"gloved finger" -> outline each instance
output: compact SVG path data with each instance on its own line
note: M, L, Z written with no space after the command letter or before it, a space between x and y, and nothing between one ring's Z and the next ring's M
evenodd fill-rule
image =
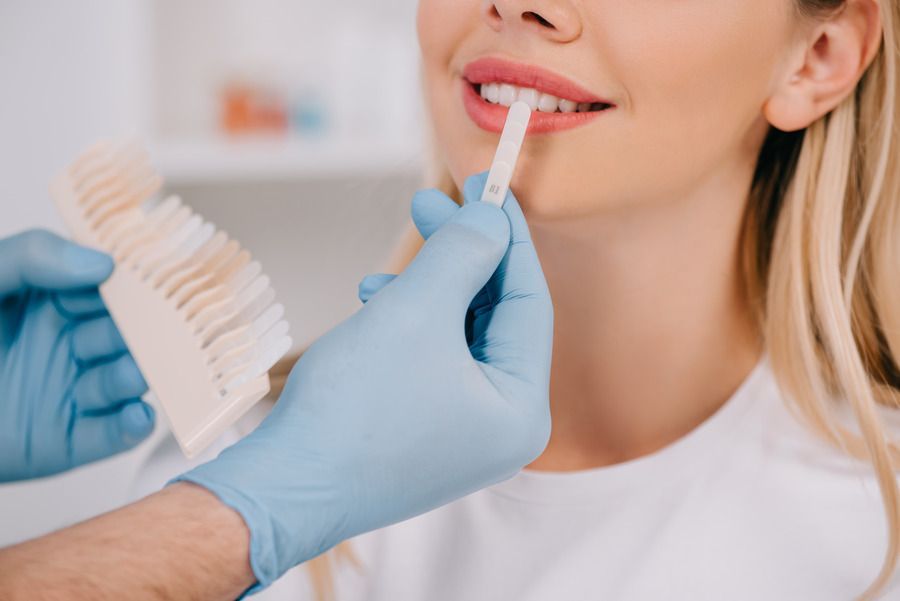
M120 354L127 351L127 346L112 318L107 316L87 320L74 325L71 335L73 352L76 361L83 363L88 363Z
M548 288L523 212L514 195L510 191L502 208L509 218L512 241L506 254L487 287L494 304L490 312L485 338L493 342L485 349L487 363L504 371L543 386L548 385L553 333L553 307ZM487 173L482 173L468 179L463 189L468 202L479 197L487 181ZM477 206L484 203L476 202L462 207Z
M101 364L86 370L80 374L73 389L73 396L79 413L90 413L107 411L128 400L140 397L148 390L147 385L132 356L126 354L111 362Z
M54 301L57 308L62 315L70 319L85 319L91 317L98 317L106 314L107 308L98 290L95 288L78 291L58 293L54 295Z
M372 274L365 276L358 286L358 295L361 302L365 303L381 290L385 286L394 280L397 276L393 274L386 274L380 273L378 274Z
M50 290L71 290L96 287L110 276L114 266L112 258L105 254L70 242L50 232L42 230L33 230L0 240L0 298L29 287Z
M394 280L397 276L393 274L372 274L365 277L359 285L358 295L361 302L365 304L376 294L387 285ZM484 307L490 304L490 299L487 291L483 288L475 297L471 304L471 308L475 311L482 311ZM467 339L471 338L470 332L467 328Z
M461 208L458 204L438 189L428 189L417 192L412 201L411 215L414 223L421 236L426 240L455 214ZM471 308L475 311L489 303L489 296L483 287L472 301ZM466 326L466 339L472 342L472 331L473 315L467 313Z
M411 205L411 215L414 223L422 237L426 240L455 214L459 210L460 206L441 191L434 189L420 190L414 195Z
M152 433L155 420L155 410L137 398L120 406L114 411L101 415L75 418L70 439L73 463L79 465L105 458L130 449L146 438Z
M486 203L474 203L457 211L447 222L431 235L407 269L397 277L391 287L393 301L420 303L432 310L446 309L458 312L459 318L463 319L471 301L493 274L509 245L510 235L509 220L501 209Z
M459 205L439 190L431 189L420 191L414 196L412 204L412 218L420 234L426 240L460 209ZM473 310L477 310L489 303L490 299L486 289L482 289L474 299L471 304Z

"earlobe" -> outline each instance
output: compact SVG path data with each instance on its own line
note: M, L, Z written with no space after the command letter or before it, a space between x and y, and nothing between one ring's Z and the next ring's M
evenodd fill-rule
M779 91L768 99L763 108L763 115L772 126L782 131L789 132L796 131L807 127L816 119L814 106L809 102L809 97L800 86L799 77L796 82L790 83L788 89Z
M808 62L806 44L795 50L792 58L784 64L788 65L779 75L772 93L766 101L763 107L763 115L772 126L780 130L787 132L803 129L816 119L815 112L810 100L810 82L807 76L808 70L807 66Z
M874 58L880 44L882 33L878 0L848 0L842 9L821 21L810 31L801 66L786 70L782 79L763 107L763 114L770 124L783 131L794 131L805 128L831 111L851 94Z

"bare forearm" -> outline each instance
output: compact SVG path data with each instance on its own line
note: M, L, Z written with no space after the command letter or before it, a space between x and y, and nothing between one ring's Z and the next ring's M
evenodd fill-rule
M95 601L129 599L137 600L180 599L212 600L236 598L256 581L249 564L249 532L240 516L203 488L179 482L135 504L38 539L0 551L0 587L4 599Z

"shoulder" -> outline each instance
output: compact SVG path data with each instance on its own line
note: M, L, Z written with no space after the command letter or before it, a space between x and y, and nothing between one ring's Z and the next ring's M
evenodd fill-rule
M788 483L814 492L821 487L832 490L845 500L854 499L868 504L874 500L880 507L881 501L875 469L871 463L853 456L846 450L835 445L804 416L801 407L782 392L770 370L765 377L765 399L760 400L762 407L751 427L753 435L745 441L756 447L762 463L776 475L782 475ZM849 402L843 399L833 401L836 422L845 430L858 435L860 430ZM900 432L900 410L878 406L877 412L889 436L896 437ZM896 472L895 479L900 483L900 472Z
M852 567L855 573L869 574L874 578L886 552L889 528L876 472L871 463L854 457L831 443L804 419L801 411L779 390L773 377L767 384L766 398L759 401L763 406L748 425L751 434L740 442L747 447L746 478L752 485L750 508L761 531L781 530L776 536L791 546L795 540L798 552L803 544L816 552L806 558L820 561L819 567L841 570ZM900 432L900 411L880 407L879 412L890 432ZM850 407L843 401L839 413L840 423L850 431L858 432ZM894 473L894 480L900 483L900 474Z
M786 500L794 496L818 499L819 504L827 505L831 502L845 510L881 508L881 497L874 468L871 463L854 457L828 440L804 415L799 405L785 395L778 385L768 366L762 378L757 410L752 413L746 426L747 434L737 444L744 445L746 454L755 465L763 480L775 491L780 491ZM845 400L836 404L838 423L850 432L858 432L851 408ZM900 410L879 409L889 430L900 432Z

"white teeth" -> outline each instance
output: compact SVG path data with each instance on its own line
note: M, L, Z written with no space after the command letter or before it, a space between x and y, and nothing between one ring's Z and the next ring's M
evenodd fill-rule
M499 99L500 91L499 84L487 84L487 86L482 86L482 88L487 87L487 99L490 103L497 104L499 103Z
M518 100L527 104L531 109L533 111L538 109L540 93L536 90L529 88L520 88L518 92Z
M508 84L500 84L499 89L499 104L508 107L514 103L517 97L518 91L516 87Z
M559 98L549 94L541 94L538 104L538 110L542 112L556 112L559 106Z
M564 100L560 100L559 105L560 111L564 113L569 113L576 112L578 104L573 101L562 99Z
M480 87L480 94L483 99L492 104L498 104L509 107L517 100L525 102L533 110L548 113L553 113L559 111L564 113L583 112L590 112L593 105L589 103L578 103L574 101L559 98L551 94L542 93L532 88L525 88L503 83L482 83Z

